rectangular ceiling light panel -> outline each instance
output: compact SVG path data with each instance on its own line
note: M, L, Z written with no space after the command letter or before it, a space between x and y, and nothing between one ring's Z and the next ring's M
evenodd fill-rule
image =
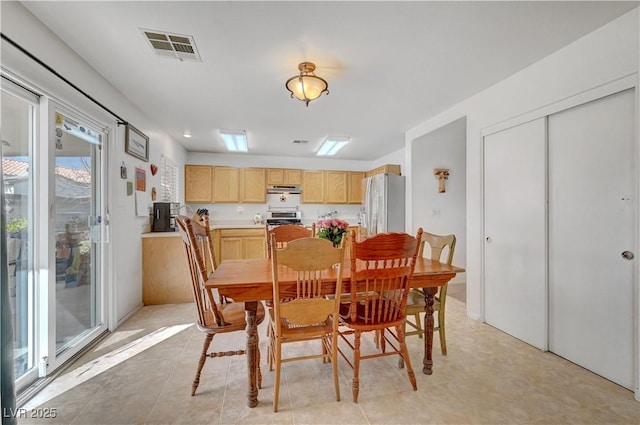
M182 61L184 60L202 62L197 49L193 37L188 35L183 35L159 31L140 29L143 34L156 55L166 57L174 58Z
M318 151L316 156L333 156L349 142L349 137L339 137L329 136L324 142Z
M242 130L221 130L220 133L226 148L228 150L232 152L248 152L248 143L247 138L246 131Z

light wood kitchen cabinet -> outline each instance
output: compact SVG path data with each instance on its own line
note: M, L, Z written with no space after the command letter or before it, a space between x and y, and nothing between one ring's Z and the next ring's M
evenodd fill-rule
M144 305L179 303L193 302L190 274L185 257L183 242L180 236L177 232L168 236L164 234L149 234L142 238L142 296Z
M344 171L324 171L324 203L335 204L346 204L348 200L348 172Z
M348 204L362 204L364 197L364 193L363 180L365 177L365 172L355 172L351 171L348 175L349 182L348 187Z
M302 170L298 169L266 168L267 178L267 185L300 185L302 182Z
M240 259L265 258L265 232L263 228L230 228L228 229L217 229L213 231L214 243L218 262L230 259Z
M216 202L226 203L239 202L239 197L240 169L231 167L224 167L214 166L214 196L213 201Z
M302 188L301 203L324 203L324 171L312 171L304 170L302 174Z
M284 184L287 185L301 185L302 181L302 170L298 169L285 169L284 172Z
M266 183L265 168L246 168L241 169L240 190L239 198L240 202L251 203L266 203Z
M378 174L390 174L401 175L401 171L400 166L399 164L387 164L366 172L366 177L369 177Z
M213 167L205 165L185 165L185 203L208 203L213 201Z

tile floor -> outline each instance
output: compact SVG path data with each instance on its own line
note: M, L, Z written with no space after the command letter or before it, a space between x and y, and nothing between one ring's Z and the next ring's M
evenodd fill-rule
M246 362L244 356L208 359L196 397L190 397L190 389L203 337L191 324L194 312L192 304L185 304L144 307L105 340L79 360L23 407L28 417L31 408L55 409L56 417L47 419L21 418L17 423L76 424L458 424L640 424L640 404L634 400L633 393L553 354L542 352L491 327L465 318L463 292L453 288L447 304L448 356L440 355L438 336L434 342L434 375L428 376L421 374L422 339L409 337L409 348L418 383L418 391L412 391L404 369L398 369L394 358L367 360L361 366L361 387L358 404L352 402L350 386L351 369L341 360L341 402L335 402L330 365L317 360L284 364L278 414L272 411L273 373L269 372L264 360L266 353L265 322L260 327L263 381L258 407L251 409L246 406ZM213 339L218 351L244 347L244 334L219 336ZM370 337L362 345L372 350L373 342ZM315 345L295 348L315 351Z

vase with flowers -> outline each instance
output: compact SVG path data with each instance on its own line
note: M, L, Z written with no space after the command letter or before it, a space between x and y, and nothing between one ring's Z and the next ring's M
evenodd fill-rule
M327 239L333 243L334 247L338 247L339 246L344 234L346 233L349 224L345 221L337 218L320 219L316 224L316 228L319 229L317 235L318 237L322 238Z

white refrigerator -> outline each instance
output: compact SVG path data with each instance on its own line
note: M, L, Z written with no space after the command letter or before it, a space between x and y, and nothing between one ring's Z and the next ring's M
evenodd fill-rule
M379 233L394 232L405 232L405 177L391 174L378 174L365 179L365 192L361 225L365 229L368 236L372 236Z

